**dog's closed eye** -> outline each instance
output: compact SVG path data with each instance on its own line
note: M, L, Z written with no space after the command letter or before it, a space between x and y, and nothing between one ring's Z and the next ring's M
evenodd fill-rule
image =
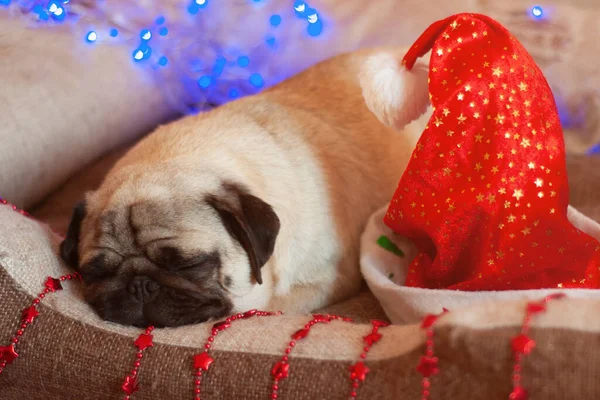
M204 253L190 257L186 257L178 249L171 247L163 247L160 252L161 255L159 260L156 261L158 265L170 271L180 271L198 268L211 268L220 266L220 258L218 252Z
M112 277L116 275L116 269L110 268L107 267L106 256L102 254L95 257L91 260L80 267L79 271L84 282L87 284L95 283L107 278Z

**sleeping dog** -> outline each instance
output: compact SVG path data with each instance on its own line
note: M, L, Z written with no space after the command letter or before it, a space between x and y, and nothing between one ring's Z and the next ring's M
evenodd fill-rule
M386 71L398 69L403 51L399 49L357 52L335 57L259 94L226 104L212 111L192 116L161 127L138 143L116 163L97 190L88 193L74 211L65 241L59 246L62 259L82 274L86 300L104 320L135 326L175 326L198 323L254 308L278 310L288 313L308 312L344 299L360 291L362 281L359 270L359 238L369 216L391 198L422 129L422 119L398 133L382 122L404 117L407 122L424 113L428 98L411 100L409 110L385 109L401 107L393 92L400 89L385 80ZM426 88L426 68L420 74Z

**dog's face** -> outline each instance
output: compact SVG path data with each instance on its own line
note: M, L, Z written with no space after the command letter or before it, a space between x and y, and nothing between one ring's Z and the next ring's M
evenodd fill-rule
M279 220L271 206L234 183L221 183L199 194L179 193L168 181L158 185L130 178L107 192L102 187L75 208L66 238L60 246L61 257L82 275L86 300L103 319L126 325L143 326L177 326L197 323L224 316L232 311L232 296L249 293L256 284L262 284L261 268L271 256L280 225Z

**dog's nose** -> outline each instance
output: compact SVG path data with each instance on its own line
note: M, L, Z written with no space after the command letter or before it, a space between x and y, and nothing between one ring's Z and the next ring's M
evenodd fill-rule
M147 302L152 300L158 293L159 285L154 281L148 277L144 276L136 276L130 281L128 288L129 293L137 300L141 302Z

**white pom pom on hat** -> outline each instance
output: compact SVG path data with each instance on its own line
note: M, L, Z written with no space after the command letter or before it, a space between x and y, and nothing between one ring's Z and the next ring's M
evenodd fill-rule
M359 78L366 104L370 111L384 124L397 130L401 129L424 114L429 106L428 73L428 66L423 63L416 63L410 70L401 62L405 52L400 49L395 50L383 50L369 57L362 66Z

